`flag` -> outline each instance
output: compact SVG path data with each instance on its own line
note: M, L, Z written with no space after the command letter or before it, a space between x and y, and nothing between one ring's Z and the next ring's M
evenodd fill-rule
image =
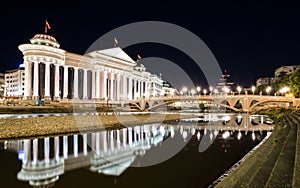
M47 29L49 29L50 31L51 27L47 20L46 19L46 23Z
M118 40L115 38L114 37L115 46L119 45L118 44Z
M137 56L138 60L142 59L140 55L138 54Z
M48 21L46 19L45 21L45 33L47 33L47 31L51 29L51 27Z

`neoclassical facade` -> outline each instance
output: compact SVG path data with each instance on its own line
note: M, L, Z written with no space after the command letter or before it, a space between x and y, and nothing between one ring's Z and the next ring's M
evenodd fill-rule
M143 65L137 66L137 62L128 56L122 49L118 47L90 52L84 56L68 52L60 48L60 45L54 37L46 34L36 34L30 41L30 43L18 45L23 54L25 69L25 82L24 99L28 99L62 100L80 99L93 100L108 100L115 101L128 100L142 98L146 98L153 94L150 93L151 72L150 74Z

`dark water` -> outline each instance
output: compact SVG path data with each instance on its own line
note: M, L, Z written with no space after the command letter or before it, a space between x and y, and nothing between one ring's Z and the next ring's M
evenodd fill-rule
M169 125L154 124L150 125L139 126L117 130L112 130L82 135L63 136L30 140L6 141L1 142L0 159L0 167L1 187L29 187L33 185L43 187L148 187L207 187L261 141L266 136L266 131L249 132L239 131L210 130L209 127L204 130L194 126L186 125Z

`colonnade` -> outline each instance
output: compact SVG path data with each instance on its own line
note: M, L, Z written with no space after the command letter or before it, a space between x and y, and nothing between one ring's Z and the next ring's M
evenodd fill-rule
M141 98L147 98L149 95L149 83L148 79L138 75L135 75L129 72L113 69L104 68L102 69L96 69L84 68L62 65L55 62L40 62L36 61L32 62L25 61L25 84L24 99L43 99L54 100L81 99L104 100L118 101L125 100L129 100Z

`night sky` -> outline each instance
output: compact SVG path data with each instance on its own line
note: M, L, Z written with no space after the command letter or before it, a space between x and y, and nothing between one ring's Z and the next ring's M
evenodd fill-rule
M296 4L285 4L263 3L238 5L234 4L195 5L186 3L178 4L174 2L159 4L153 1L144 1L136 6L128 4L113 2L111 4L87 5L72 4L73 8L62 4L28 5L28 4L4 7L0 10L1 35L0 56L1 60L0 72L11 69L17 68L22 61L22 55L17 46L22 43L28 43L30 38L39 33L43 33L45 18L49 21L52 28L49 33L57 39L63 49L75 53L84 54L88 47L102 35L117 27L127 24L140 21L161 21L173 23L189 30L198 36L205 42L216 58L222 69L228 70L233 81L244 86L250 86L255 83L256 78L264 76L272 76L275 69L281 66L299 64L300 40L300 6ZM135 45L124 49L134 60L138 53L143 57L161 57L171 60L188 72L196 84L200 84L204 81L197 77L197 70L191 69L193 62L190 58L179 52L174 56L173 49L167 46L147 43L140 45Z

